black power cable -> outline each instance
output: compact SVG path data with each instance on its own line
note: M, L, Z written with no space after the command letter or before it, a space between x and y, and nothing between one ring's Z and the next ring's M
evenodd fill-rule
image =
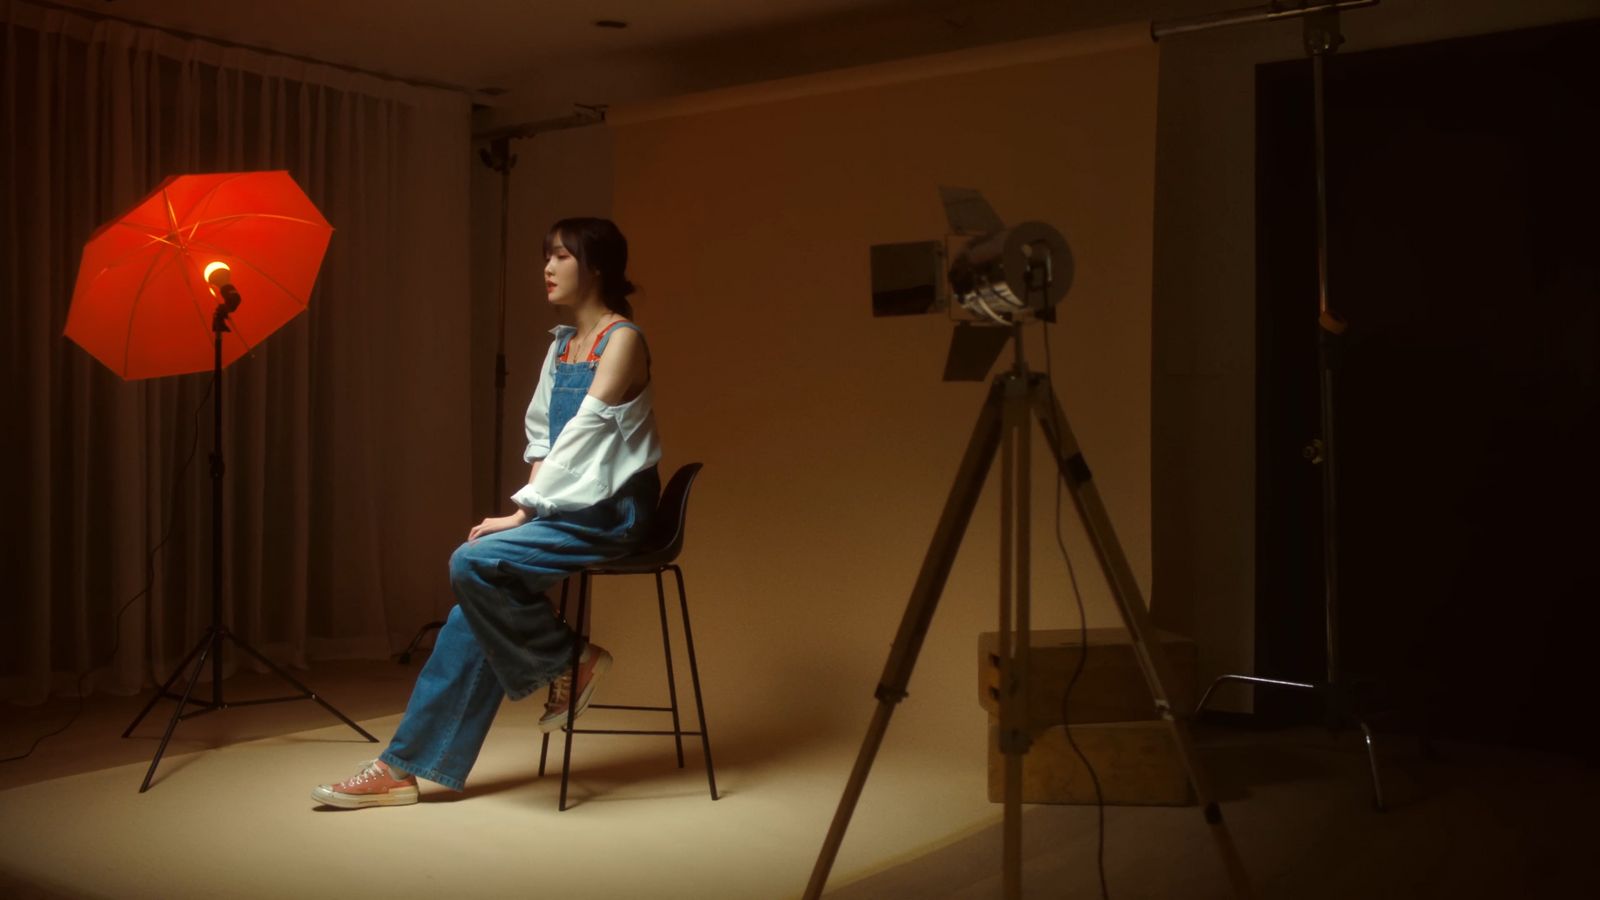
M166 514L166 527L160 540L148 551L146 565L146 580L142 588L120 607L116 615L113 633L113 644L107 662L115 659L120 647L121 622L125 613L141 597L147 596L153 587L155 579L155 557L171 537L175 508L182 489L184 477L194 458L198 443L200 414L215 387L214 374L202 394L194 412L191 442L187 456L175 479ZM77 692L77 704L72 714L62 726L35 739L29 749L21 754L0 759L0 763L19 761L29 757L46 738L63 733L78 719L84 708L84 680L95 667L91 666L78 673L76 682Z
M1070 747L1084 766L1089 775L1095 791L1097 818L1097 853L1096 858L1101 898L1109 900L1104 858L1105 844L1105 803L1099 779L1093 767L1073 737L1068 712L1068 707L1072 692L1085 667L1087 652L1087 623L1085 607L1073 564L1067 551L1061 529L1061 512L1062 486L1065 476L1062 472L1055 480L1055 501L1054 520L1056 541L1067 570L1079 617L1080 644L1076 665L1063 695L1061 710L1063 730ZM1043 326L1047 381L1050 390L1052 427L1058 439L1062 432L1059 412L1060 406L1055 396L1049 337L1049 323Z

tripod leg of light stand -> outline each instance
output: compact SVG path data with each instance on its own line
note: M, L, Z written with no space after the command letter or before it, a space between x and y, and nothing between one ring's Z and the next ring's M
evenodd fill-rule
M915 585L875 695L878 704L803 897L812 900L821 896L850 820L896 704L905 697L909 679L959 546L969 523L1000 440L1003 393L1002 382L994 382L978 418Z
M1226 682L1237 682L1257 686L1323 692L1330 711L1330 725L1339 724L1347 719L1355 724L1362 733L1364 746L1368 759L1374 809L1378 812L1386 812L1387 808L1383 793L1374 732L1355 706L1355 701L1343 692L1341 685L1326 683L1305 683L1240 674L1224 674L1216 677L1204 693L1193 714L1197 717L1208 708L1209 701L1218 686Z
M207 656L213 653L220 653L220 642L216 628L210 628L196 647L198 654L198 660L172 716L169 721L159 745L140 787L140 793L148 791L155 772L187 704L201 673L206 667ZM174 674L174 678L183 670L181 665ZM157 694L158 698L164 695L165 688L162 693ZM192 651L190 657L196 656ZM169 686L173 679L169 679ZM129 726L130 733L133 726Z
M1116 602L1159 715L1167 723L1193 789L1215 840L1236 897L1250 897L1254 893L1201 765L1186 721L1177 716L1164 685L1173 683L1165 656L1154 636L1154 631L1140 590L1067 419L1047 384L1038 376L1030 376L1033 407Z
M211 636L208 631L175 668L167 681L161 685L149 702L126 728L121 736L127 739L160 700L171 695L170 691L172 686L182 675L191 661L210 646Z
M1356 721L1363 734L1364 744L1368 759L1373 789L1373 801L1375 810L1379 812L1386 812L1386 807L1381 785L1374 734L1366 721L1357 716Z
M1022 782L1023 758L1032 745L1027 720L1029 706L1030 582L1030 485L1031 447L1028 388L1024 378L1009 374L1004 380L1004 409L1001 453L1002 458L1000 548L1000 622L998 636L999 668L999 709L998 748L1003 756L1003 806L1002 896L1008 900L1021 898Z
M1258 676L1234 674L1224 674L1215 678L1211 684L1203 694L1194 711L1194 716L1198 716L1207 708L1210 698L1218 686L1225 682L1235 682L1307 690L1317 690L1318 686L1314 684L1276 679L1270 679Z
M344 723L361 735L369 742L375 742L379 740L360 726L258 651L246 641L229 631L224 631L223 635L232 641L234 645L244 650L264 665L280 679L290 684L303 694L305 699L313 700ZM280 697L266 702L280 702Z
M397 662L402 665L408 664L412 656L420 647L424 639L429 633L442 628L444 624L443 619L427 623L421 627L407 646L397 657Z
M228 316L239 305L237 292L216 306L213 316L213 428L210 478L212 490L211 516L212 562L211 623L201 641L185 660L185 664L197 655L199 659L167 727L140 788L141 794L149 789L153 775L188 704L194 687L209 658L212 672L212 697L209 702L195 701L208 712L230 707L224 698L222 670L222 643L225 636L265 664L280 678L300 689L300 696L253 700L230 705L254 705L312 698L372 743L378 740L223 626L224 547L223 538L223 479L225 468L223 453L223 335L229 331ZM170 696L170 686L184 668L181 664L173 675L124 733L125 739L161 697Z

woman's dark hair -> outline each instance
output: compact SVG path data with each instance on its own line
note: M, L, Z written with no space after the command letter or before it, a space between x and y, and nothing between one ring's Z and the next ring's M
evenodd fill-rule
M600 298L610 310L627 318L632 318L632 306L627 299L636 289L626 277L628 250L626 238L612 221L603 218L577 217L559 220L551 227L544 240L543 249L546 260L550 256L553 244L558 237L565 249L573 255L584 272L598 278Z

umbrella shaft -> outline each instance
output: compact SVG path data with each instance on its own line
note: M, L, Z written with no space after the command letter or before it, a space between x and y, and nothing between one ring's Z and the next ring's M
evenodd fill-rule
M223 453L223 369L222 336L229 329L226 322L228 306L225 300L217 306L213 321L213 440L210 462L210 474L212 485L212 618L213 628L221 627L223 621L224 555L223 534L224 522L222 485L225 468ZM222 667L220 655L221 646L219 640L212 656L212 675L213 699L220 703L222 696Z

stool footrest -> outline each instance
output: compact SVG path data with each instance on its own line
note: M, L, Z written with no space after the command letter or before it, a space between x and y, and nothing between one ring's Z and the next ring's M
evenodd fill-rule
M576 729L571 731L572 734L598 734L621 735L692 736L702 736L702 731L680 731L680 732L657 730L625 730L603 729ZM568 728L562 727L559 731L568 732Z
M599 709L671 712L674 708L666 706L646 706L605 704L591 703L588 708Z
M601 568L599 567L588 569L589 574L594 575L652 575L667 571L671 565L647 564L640 566L633 566L619 567L613 566Z

